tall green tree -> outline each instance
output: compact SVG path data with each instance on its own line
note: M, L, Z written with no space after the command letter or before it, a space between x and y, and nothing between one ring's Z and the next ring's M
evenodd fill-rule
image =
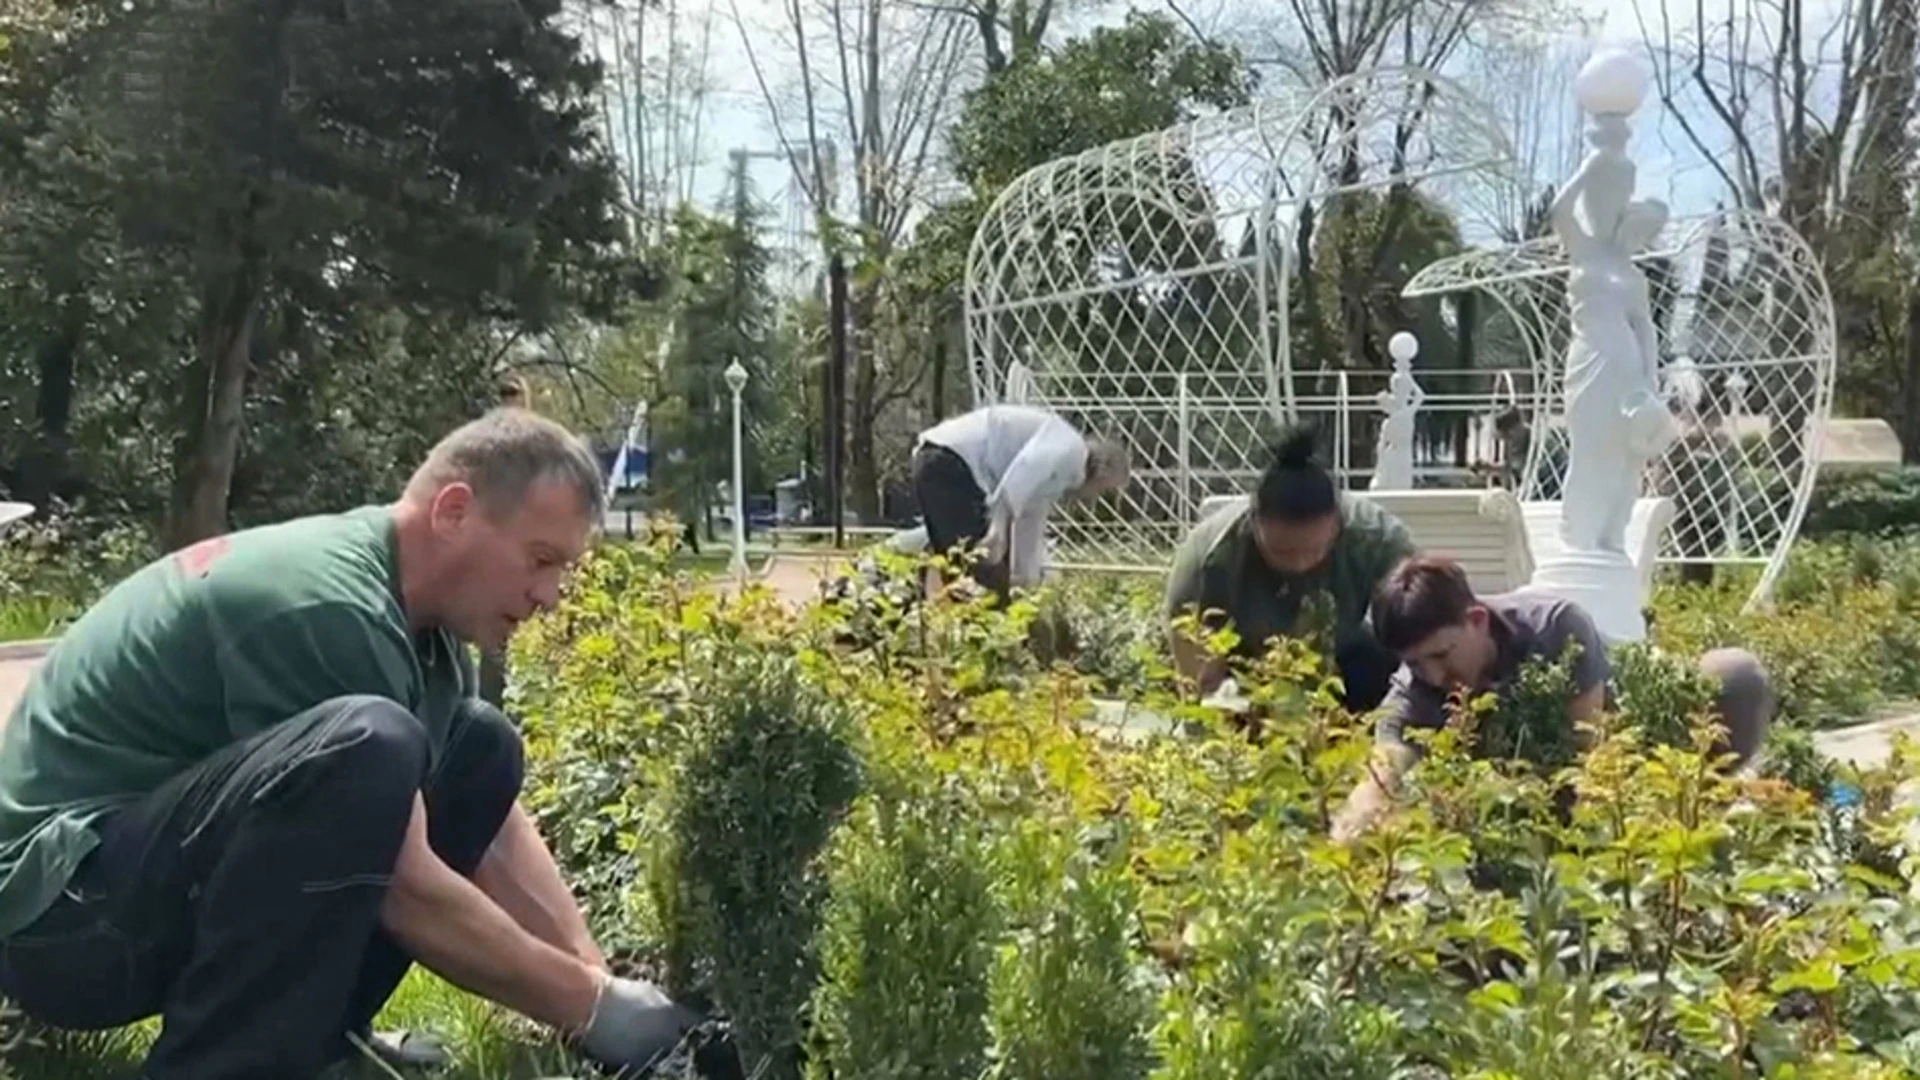
M142 249L177 259L188 299L178 313L187 359L173 374L173 480L165 539L174 546L227 528L229 495L246 422L249 381L285 342L267 333L279 310L337 311L344 299L359 310L393 310L471 326L491 319L539 327L579 305L608 300L621 280L599 258L617 238L614 181L588 105L599 69L558 25L559 0L321 3L316 0L155 0L91 29L87 59L61 89L55 149L112 178L112 209L119 234Z
M670 292L663 302L670 306L673 335L651 412L656 505L672 507L683 520L707 525L720 485L731 478L731 395L723 374L736 359L749 374L742 398L743 425L748 435L744 480L747 491L765 490L776 479L758 454L756 434L772 414L795 407L778 396L775 312L767 282L770 256L759 236L760 210L746 197L743 184L728 217L714 216L685 205L676 214L670 237L675 262Z
M969 245L987 208L1006 186L1033 167L1118 140L1157 131L1210 111L1231 108L1249 101L1257 80L1239 53L1228 46L1201 41L1165 15L1133 11L1120 26L1103 27L1023 63L1009 65L967 96L962 116L949 135L950 156L969 194L937 209L919 226L902 260L898 308L914 315L922 338L948 360L935 392L946 407L964 361L961 291ZM1193 236L1161 208L1144 204L1126 209L1123 221L1096 214L1082 221L1076 215L1097 208L1060 206L1060 232L1083 244L1088 275L1102 252L1121 244L1129 264L1167 267L1205 255L1217 246L1218 238ZM1187 202L1205 199L1187 161L1173 160L1159 181ZM1158 317L1204 319L1207 306L1182 293ZM1206 206L1197 204L1183 219L1206 216Z

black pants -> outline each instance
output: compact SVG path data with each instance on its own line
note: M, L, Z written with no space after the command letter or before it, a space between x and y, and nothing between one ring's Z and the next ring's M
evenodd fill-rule
M990 525L985 495L964 459L947 447L924 443L916 451L913 464L914 495L928 534L929 554L951 555L955 548L979 544L985 537ZM1009 592L1009 563L1005 556L993 563L975 562L972 573L975 580L1004 600Z
M1365 713L1379 706L1389 690L1392 676L1400 665L1399 659L1383 647L1370 635L1361 635L1336 650L1335 665L1343 685L1342 707L1353 713Z
M425 791L431 846L455 871L471 876L518 794L524 768L518 734L499 711L475 700L461 709L440 759L432 763L426 731L408 711L381 697L344 697L324 703L248 740L225 748L100 825L101 843L80 865L62 897L32 925L0 943L0 992L43 1023L69 1029L108 1029L158 1014L164 1024L142 1074L150 1080L305 1080L348 1053L346 1033L365 1031L410 967L411 960L376 924L416 793Z

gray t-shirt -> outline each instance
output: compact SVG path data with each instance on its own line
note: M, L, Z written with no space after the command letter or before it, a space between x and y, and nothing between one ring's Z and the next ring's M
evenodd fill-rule
M1610 679L1610 666L1604 642L1587 612L1564 598L1526 591L1519 591L1479 598L1491 615L1489 625L1496 644L1495 669L1491 689L1500 694L1525 662L1536 658L1551 664L1563 655L1570 641L1579 643L1580 651L1570 667L1575 697ZM1404 745L1403 732L1408 728L1438 729L1446 724L1448 692L1419 680L1404 663L1396 672L1378 714L1375 739L1377 744Z

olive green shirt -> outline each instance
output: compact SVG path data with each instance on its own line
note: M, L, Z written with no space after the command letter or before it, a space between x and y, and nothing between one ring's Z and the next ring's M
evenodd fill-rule
M1368 634L1367 613L1374 589L1396 564L1416 551L1410 533L1398 519L1369 500L1340 493L1338 507L1342 525L1328 557L1316 571L1295 578L1270 569L1256 548L1250 498L1218 509L1195 526L1176 553L1164 596L1169 619L1195 609L1210 630L1229 622L1240 638L1236 650L1241 657L1259 657L1274 636L1299 636L1328 628L1337 648ZM1309 597L1320 594L1333 626L1326 628L1299 625Z
M0 938L31 924L57 897L75 869L99 841L94 827L104 814L132 802L227 744L256 734L334 697L364 694L388 698L411 710L424 723L437 756L458 703L478 691L466 649L445 631L412 632L400 601L393 522L386 507L369 507L346 513L312 517L217 537L160 558L114 587L67 631L39 667L0 735Z

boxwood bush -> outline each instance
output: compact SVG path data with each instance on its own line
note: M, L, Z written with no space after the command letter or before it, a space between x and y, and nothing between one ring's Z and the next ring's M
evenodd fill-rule
M1127 705L1156 713L1184 735L1095 725L1091 694L1114 681L1056 655L1036 660L1029 624L1057 598L1018 601L1002 612L950 597L916 605L881 587L793 611L758 590L732 597L671 570L663 546L597 551L559 609L516 642L514 703L529 732L533 807L623 961L660 972L727 1015L743 1034L747 1074L778 1078L1394 1078L1897 1077L1920 1065L1920 921L1898 785L1913 774L1905 746L1885 768L1840 772L1857 796L1840 811L1789 776L1730 777L1702 756L1712 734L1694 685L1653 656L1632 660L1620 712L1600 718L1582 755L1530 735L1552 725L1539 700L1479 701L1430 742L1395 811L1353 845L1331 843L1327 824L1371 755L1366 723L1339 710L1318 656L1288 641L1240 674L1264 715L1251 726L1174 697L1153 649L1128 652ZM1483 739L1542 751L1503 761L1478 752ZM1556 672L1544 665L1528 677L1544 694Z
M1771 602L1751 611L1744 610L1753 584L1753 572L1724 572L1710 585L1664 583L1655 589L1651 603L1651 639L1669 654L1691 658L1712 647L1735 644L1751 649L1766 663L1777 690L1784 722L1809 729L1855 722L1884 703L1920 698L1920 544L1858 536L1798 545L1773 590Z
M1831 468L1824 470L1815 484L1802 527L1802 535L1813 539L1852 534L1912 535L1920 532L1920 466L1907 465L1894 468Z

